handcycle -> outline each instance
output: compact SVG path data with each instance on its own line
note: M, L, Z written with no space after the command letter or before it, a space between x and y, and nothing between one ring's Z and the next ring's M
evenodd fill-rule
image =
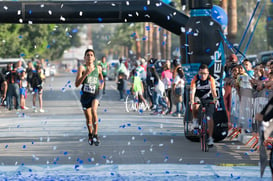
M138 96L132 94L131 90L126 97L125 102L125 104L126 112L130 112L135 111L133 112L139 111L139 112L148 110L149 108L149 106L145 104L145 102L140 101L138 97Z
M194 134L199 135L200 139L201 146L201 150L204 152L208 152L209 151L208 138L209 138L208 133L208 121L206 113L206 107L207 107L211 104L215 104L212 102L200 102L202 101L194 103L194 105L199 104L200 104L199 110L199 114L201 110L201 115L199 120L198 118L198 122L201 122L198 128L193 130L194 132Z

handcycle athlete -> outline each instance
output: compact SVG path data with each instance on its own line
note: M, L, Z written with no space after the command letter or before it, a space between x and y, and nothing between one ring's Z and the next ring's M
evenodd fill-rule
M201 103L203 104L201 105L206 105L206 110L208 129L209 131L208 146L213 146L214 142L213 137L213 130L214 126L213 115L215 107L216 106L217 107L219 103L217 97L216 89L215 80L210 74L209 76L209 70L207 65L205 64L201 64L197 75L195 75L191 82L190 91L190 104L192 112L193 121L193 125L194 129L199 127L198 119L198 115L200 104Z

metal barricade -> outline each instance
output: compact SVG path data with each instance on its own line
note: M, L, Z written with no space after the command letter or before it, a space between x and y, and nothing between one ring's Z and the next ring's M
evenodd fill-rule
M251 132L256 132L257 130L255 127L256 123L254 119L255 114L261 112L261 111L265 106L273 95L273 90L271 90L265 89L260 91L256 91L252 89L240 87L239 93L241 96L241 101L238 94L238 93L235 88L232 88L231 95L231 112L230 121L233 127L236 128L240 128L248 130Z

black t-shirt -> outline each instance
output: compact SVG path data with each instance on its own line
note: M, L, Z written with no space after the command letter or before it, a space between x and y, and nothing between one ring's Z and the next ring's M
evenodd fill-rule
M4 74L0 72L0 92L2 88L3 87L1 87L4 81L6 81Z
M118 79L117 86L118 91L119 90L123 90L124 84L124 80L122 79Z
M31 80L31 84L32 88L37 88L42 86L42 80L38 72L33 72L33 75Z

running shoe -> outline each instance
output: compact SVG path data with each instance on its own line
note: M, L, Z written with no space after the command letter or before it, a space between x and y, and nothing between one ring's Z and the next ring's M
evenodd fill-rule
M156 112L156 111L150 114L151 115L159 115L160 113L161 112Z
M209 137L208 140L208 146L213 146L214 145L214 141L212 137Z
M42 113L46 112L43 110L45 109L43 109L38 110Z
M89 133L88 137L89 137L88 139L88 143L91 145L93 145L93 138L92 134Z
M169 112L169 108L166 108L162 113L163 115L167 115Z
M192 125L194 129L195 129L199 127L198 120L197 119L193 119Z
M95 146L99 146L100 142L98 135L94 135L93 137L93 141L95 145Z

